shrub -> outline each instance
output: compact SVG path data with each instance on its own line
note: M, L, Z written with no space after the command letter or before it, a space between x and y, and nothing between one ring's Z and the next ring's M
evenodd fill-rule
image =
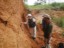
M64 28L64 17L56 18L57 17L52 17L53 22L55 22L57 26L58 25L60 27Z
M52 3L51 6L53 7L57 7L61 4L59 3Z
M51 5L51 9L57 9L64 10L64 3L51 3L53 4L49 4Z
M38 24L42 24L42 21L41 20L37 22Z
M60 9L64 10L64 3L61 3L60 5Z
M64 31L62 34L63 38L64 36Z

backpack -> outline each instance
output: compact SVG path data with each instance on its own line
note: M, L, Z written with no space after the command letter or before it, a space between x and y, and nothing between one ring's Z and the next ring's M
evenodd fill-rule
M28 23L29 27L33 28L34 26L35 28L36 24L34 21L35 19L33 17L32 19L28 19Z
M63 43L59 43L58 46L58 48L64 48L64 44Z

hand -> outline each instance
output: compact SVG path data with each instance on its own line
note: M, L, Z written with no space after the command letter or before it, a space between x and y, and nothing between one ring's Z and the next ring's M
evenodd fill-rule
M27 22L21 22L21 24L27 24Z

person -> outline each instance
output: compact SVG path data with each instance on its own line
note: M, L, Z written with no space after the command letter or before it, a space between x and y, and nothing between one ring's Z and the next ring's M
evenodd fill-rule
M44 33L44 36L45 48L50 48L50 46L48 45L50 45L49 41L51 36L52 30L52 24L51 19L49 15L45 14L44 16L43 14L42 23L42 29Z
M34 40L36 37L36 19L31 15L33 14L28 14L27 17L27 21L22 23L29 25L28 26L32 37Z

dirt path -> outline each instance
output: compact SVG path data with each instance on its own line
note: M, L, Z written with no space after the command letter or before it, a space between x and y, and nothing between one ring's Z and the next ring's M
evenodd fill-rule
M57 44L61 42L64 42L64 38L61 36L62 30L62 29L53 23L53 31L50 43L51 43L52 47L53 48L57 48ZM35 15L34 15L37 21L38 25L37 29L38 27L38 32L37 33L38 37L36 41L38 42L39 46L43 46L42 45L44 46L44 44L43 40L44 42L43 33L41 29L41 26L39 25L41 21L42 17L42 14L37 14Z

